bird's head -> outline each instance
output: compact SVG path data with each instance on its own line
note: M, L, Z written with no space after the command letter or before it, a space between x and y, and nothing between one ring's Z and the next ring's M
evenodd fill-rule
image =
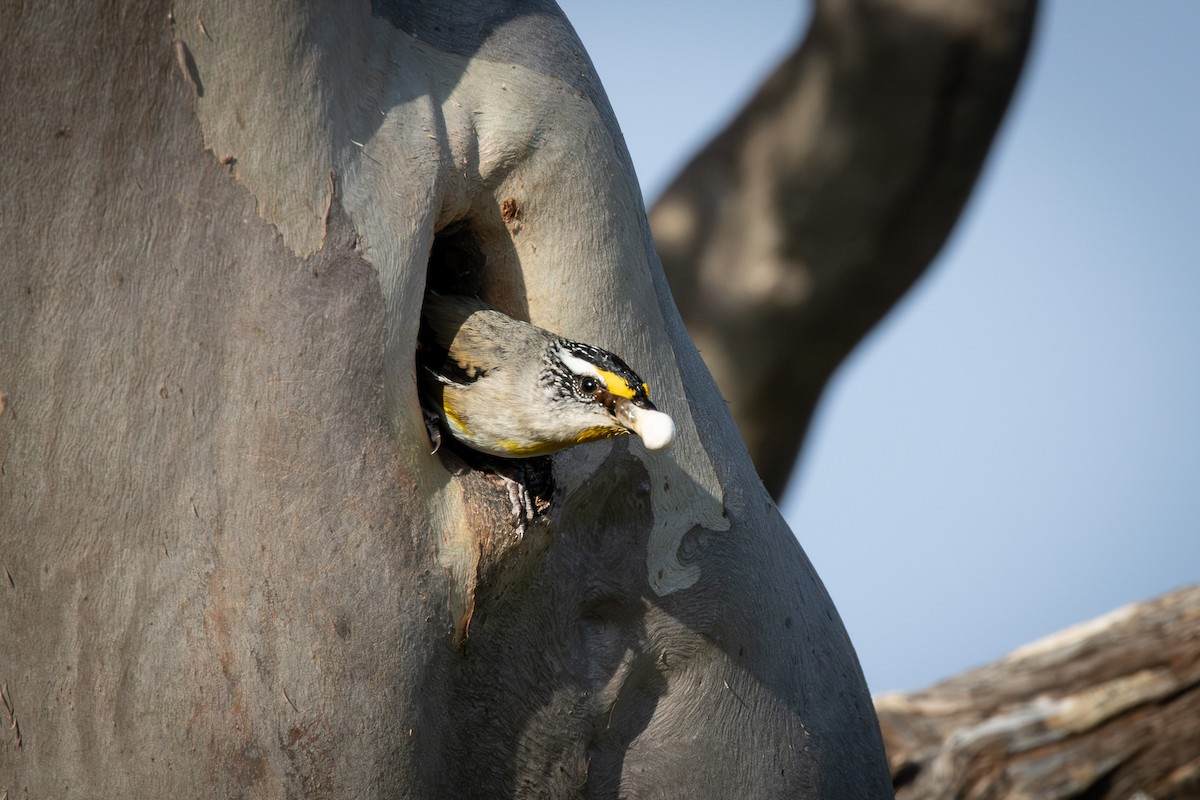
M574 440L581 443L632 432L640 436L647 450L657 450L666 447L674 439L675 427L670 416L657 410L650 400L646 383L619 357L600 348L559 338L550 348L550 368L544 377L550 384L563 415L563 419L571 422Z

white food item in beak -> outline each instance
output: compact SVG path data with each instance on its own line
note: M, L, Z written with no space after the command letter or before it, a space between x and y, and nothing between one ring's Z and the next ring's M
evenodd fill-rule
M675 426L672 418L668 415L659 411L640 408L631 404L628 413L629 427L640 436L645 447L649 450L659 450L664 448L673 441L675 433Z

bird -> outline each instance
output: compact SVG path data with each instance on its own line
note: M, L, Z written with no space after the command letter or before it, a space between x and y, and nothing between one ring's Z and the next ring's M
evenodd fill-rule
M569 339L507 315L482 300L468 296L428 292L425 299L417 356L423 368L422 400L453 439L474 450L504 459L523 459L549 455L573 446L631 433L638 434L647 450L660 450L671 444L675 434L674 421L650 402L648 386L621 358L606 350Z

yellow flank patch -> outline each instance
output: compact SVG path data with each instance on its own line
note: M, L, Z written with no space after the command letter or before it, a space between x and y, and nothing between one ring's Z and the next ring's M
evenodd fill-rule
M554 452L558 449L552 445L541 443L521 443L510 440L501 440L496 443L503 449L514 456L519 457L525 457L542 455Z
M635 392L624 379L612 372L601 369L596 370L604 380L607 386L608 391L615 395L631 399L635 396Z
M474 436L473 431L462 420L456 413L443 395L443 410L447 420L455 427L468 436Z
M511 440L502 440L496 443L503 449L515 457L526 457L544 455L559 451L569 444L561 441L541 443L519 442ZM616 426L594 426L576 434L570 444L583 444L630 433L626 429Z
M597 426L582 431L574 437L578 443L587 443L628 433L626 429L619 427Z

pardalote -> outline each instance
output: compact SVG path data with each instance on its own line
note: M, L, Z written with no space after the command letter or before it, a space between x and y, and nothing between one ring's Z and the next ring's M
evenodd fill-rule
M649 450L665 448L674 439L675 427L671 417L657 410L650 400L647 385L622 359L603 349L566 339L536 326L512 318L471 296L431 294L426 297L420 349L423 400L441 419L448 434L474 450L506 458L540 457L574 445L635 432Z

